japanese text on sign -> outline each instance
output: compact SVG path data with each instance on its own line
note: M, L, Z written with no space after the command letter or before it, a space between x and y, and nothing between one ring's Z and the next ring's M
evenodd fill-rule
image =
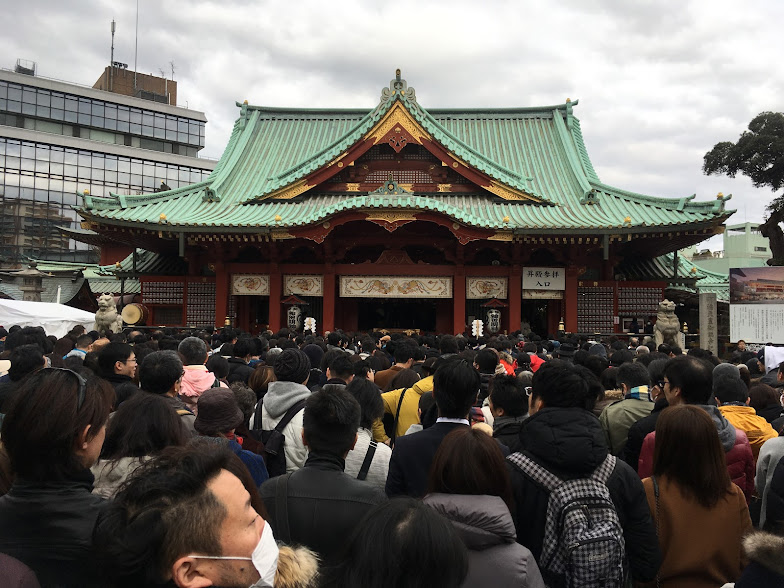
M565 269L557 267L523 267L523 290L565 290Z

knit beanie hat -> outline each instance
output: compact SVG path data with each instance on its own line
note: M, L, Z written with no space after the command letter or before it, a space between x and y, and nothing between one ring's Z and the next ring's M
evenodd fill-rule
M311 369L319 367L322 359L324 355L322 348L315 344L307 344L303 349L303 351L310 361L310 365Z
M308 378L311 367L310 360L304 352L296 348L287 348L277 358L274 365L274 372L278 381L286 381L298 383L302 383Z
M598 356L607 359L607 351L605 347L600 343L596 343L589 348L589 354Z
M728 375L736 378L740 378L740 375L738 367L732 364L728 363L720 363L714 367L713 372L713 377L714 379L723 375Z

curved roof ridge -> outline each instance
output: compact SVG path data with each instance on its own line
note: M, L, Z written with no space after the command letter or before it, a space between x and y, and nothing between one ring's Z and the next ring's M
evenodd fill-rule
M629 199L642 203L663 208L674 208L677 210L683 210L687 207L692 210L708 208L716 212L720 212L724 211L724 203L731 198L731 195L719 197L715 200L695 201L696 194L679 198L669 198L657 197L643 194L621 189L601 182L591 181L590 183L594 188Z
M535 196L544 203L553 204L550 200L541 195L535 193L529 184L534 179L530 176L525 177L482 154L447 130L442 124L425 109L415 102L411 104L405 96L400 99L405 103L408 110L418 121L424 125L426 130L432 133L440 142L481 171L486 173L496 180L522 191Z

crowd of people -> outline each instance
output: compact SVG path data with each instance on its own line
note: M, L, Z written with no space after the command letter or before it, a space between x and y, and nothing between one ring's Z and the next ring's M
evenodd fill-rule
M784 585L784 407L784 365L775 347L754 354L742 345L724 361L705 350L656 346L648 337L599 341L567 335L556 341L512 336L473 337L331 332L325 336L285 330L254 337L229 327L221 331L131 330L107 336L77 328L58 340L36 327L0 329L0 568L5 585L24 587L198 587L249 588L526 586L531 587L667 586L761 588Z

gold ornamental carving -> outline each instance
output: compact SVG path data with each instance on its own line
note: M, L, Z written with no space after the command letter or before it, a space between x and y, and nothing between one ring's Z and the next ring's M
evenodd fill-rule
M286 187L280 189L272 193L268 198L279 199L291 199L305 192L312 187L304 180L301 180Z
M360 183L347 183L346 186L347 186L346 191L351 192L359 192L360 190Z
M541 200L525 192L513 189L503 185L493 179L490 186L481 186L486 190L506 200L517 201L526 201L541 202Z
M389 223L394 223L402 221L415 221L416 219L415 213L411 211L381 210L372 210L368 211L365 211L367 215L366 220L372 220L381 221Z
M296 238L287 231L283 229L272 229L271 236L272 240L280 240L291 239Z
M399 126L406 130L419 142L423 139L432 140L431 135L417 122L406 108L399 102L394 105L370 131L365 135L364 139L373 139L375 145L390 132Z
M451 192L452 190L452 185L450 184L438 184L438 192Z
M488 240L496 241L511 242L514 240L513 233L510 231L496 231L493 235L488 237Z

